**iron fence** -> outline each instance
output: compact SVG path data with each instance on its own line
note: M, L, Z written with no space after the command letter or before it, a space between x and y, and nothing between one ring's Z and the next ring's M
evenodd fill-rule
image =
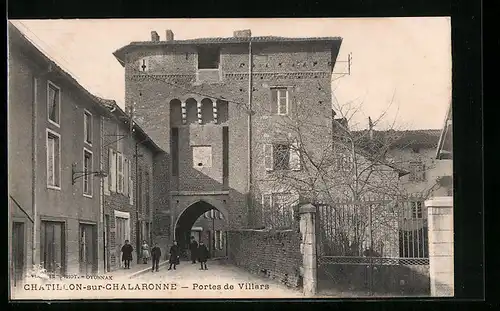
M423 203L425 197L414 195L403 200L398 200L382 197L371 197L353 201L340 201L325 203L317 203L317 217L316 224L318 275L319 287L349 292L361 291L371 295L375 293L400 295L415 294L425 294L429 292L428 261L427 212Z

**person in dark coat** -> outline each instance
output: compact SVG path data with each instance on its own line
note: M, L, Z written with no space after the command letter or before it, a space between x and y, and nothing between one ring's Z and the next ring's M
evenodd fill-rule
M200 262L201 266L200 270L208 270L207 267L206 263L208 258L210 257L209 251L202 241L200 241L197 253L198 253L198 261Z
M129 244L129 240L125 240L125 244L123 245L121 249L122 253L122 260L124 263L125 269L130 269L130 263L132 259L132 255L133 249L132 245Z
M191 261L192 259L192 264L194 264L196 263L197 255L198 243L193 236L191 236L190 249Z
M159 268L159 261L161 257L161 249L159 248L158 243L155 243L153 248L151 249L152 267L152 272L158 272Z
M169 266L168 270L171 270L173 264L173 269L176 270L176 265L180 264L179 263L180 251L179 246L178 246L176 241L174 241L173 244L170 249L170 255L169 262L170 266Z

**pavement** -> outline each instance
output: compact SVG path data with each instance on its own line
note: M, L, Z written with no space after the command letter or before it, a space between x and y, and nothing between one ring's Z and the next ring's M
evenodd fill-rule
M181 261L176 270L168 270L168 266L166 261L160 263L160 268L158 272L151 272L150 264L133 264L129 270L122 269L98 276L94 279L84 278L73 280L28 280L27 285L12 293L13 299L41 299L45 300L92 299L231 299L304 298L302 291L289 288L275 280L255 275L233 265L228 264L221 260L211 260L207 262L208 270L200 270L200 264L193 264L189 261Z

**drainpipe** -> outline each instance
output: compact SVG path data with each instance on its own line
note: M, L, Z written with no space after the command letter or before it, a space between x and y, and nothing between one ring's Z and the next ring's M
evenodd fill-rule
M103 273L107 272L106 262L107 260L107 256L106 252L108 240L107 242L106 237L105 219L104 206L104 182L105 182L104 178L100 178L100 211L102 231L103 237L102 235L103 247ZM101 152L100 153L99 169L102 173L103 169L104 149L104 118L102 115L100 118L100 148Z
M33 77L34 88L32 114L32 176L32 215L33 219L32 240L32 265L34 266L36 263L37 228L38 221L37 218L37 174L38 165L37 160L37 134L38 122L37 118L38 116L37 112L38 104L38 77Z
M247 188L248 192L247 205L247 224L250 225L250 211L252 200L252 192L251 194L252 188L252 98L253 86L252 75L253 71L252 56L252 48L251 39L250 37L249 46L249 68L248 70L249 74L248 97L248 134L247 132L248 138L248 161Z

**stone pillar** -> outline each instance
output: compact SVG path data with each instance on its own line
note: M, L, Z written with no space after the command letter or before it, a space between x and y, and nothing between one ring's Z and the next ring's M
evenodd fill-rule
M182 118L182 124L186 124L187 118L187 111L186 102L184 101L183 100L181 104Z
M317 274L316 241L315 219L316 207L310 204L306 204L299 208L300 222L300 231L302 238L300 249L302 254L302 270L301 268L303 279L303 291L305 296L315 296L317 289Z
M215 99L213 102L213 115L214 123L217 124L218 122L218 118L217 103Z
M434 197L424 202L428 213L428 230L429 252L429 270L431 290L431 296L438 297L454 296L454 253L453 211L453 197Z

